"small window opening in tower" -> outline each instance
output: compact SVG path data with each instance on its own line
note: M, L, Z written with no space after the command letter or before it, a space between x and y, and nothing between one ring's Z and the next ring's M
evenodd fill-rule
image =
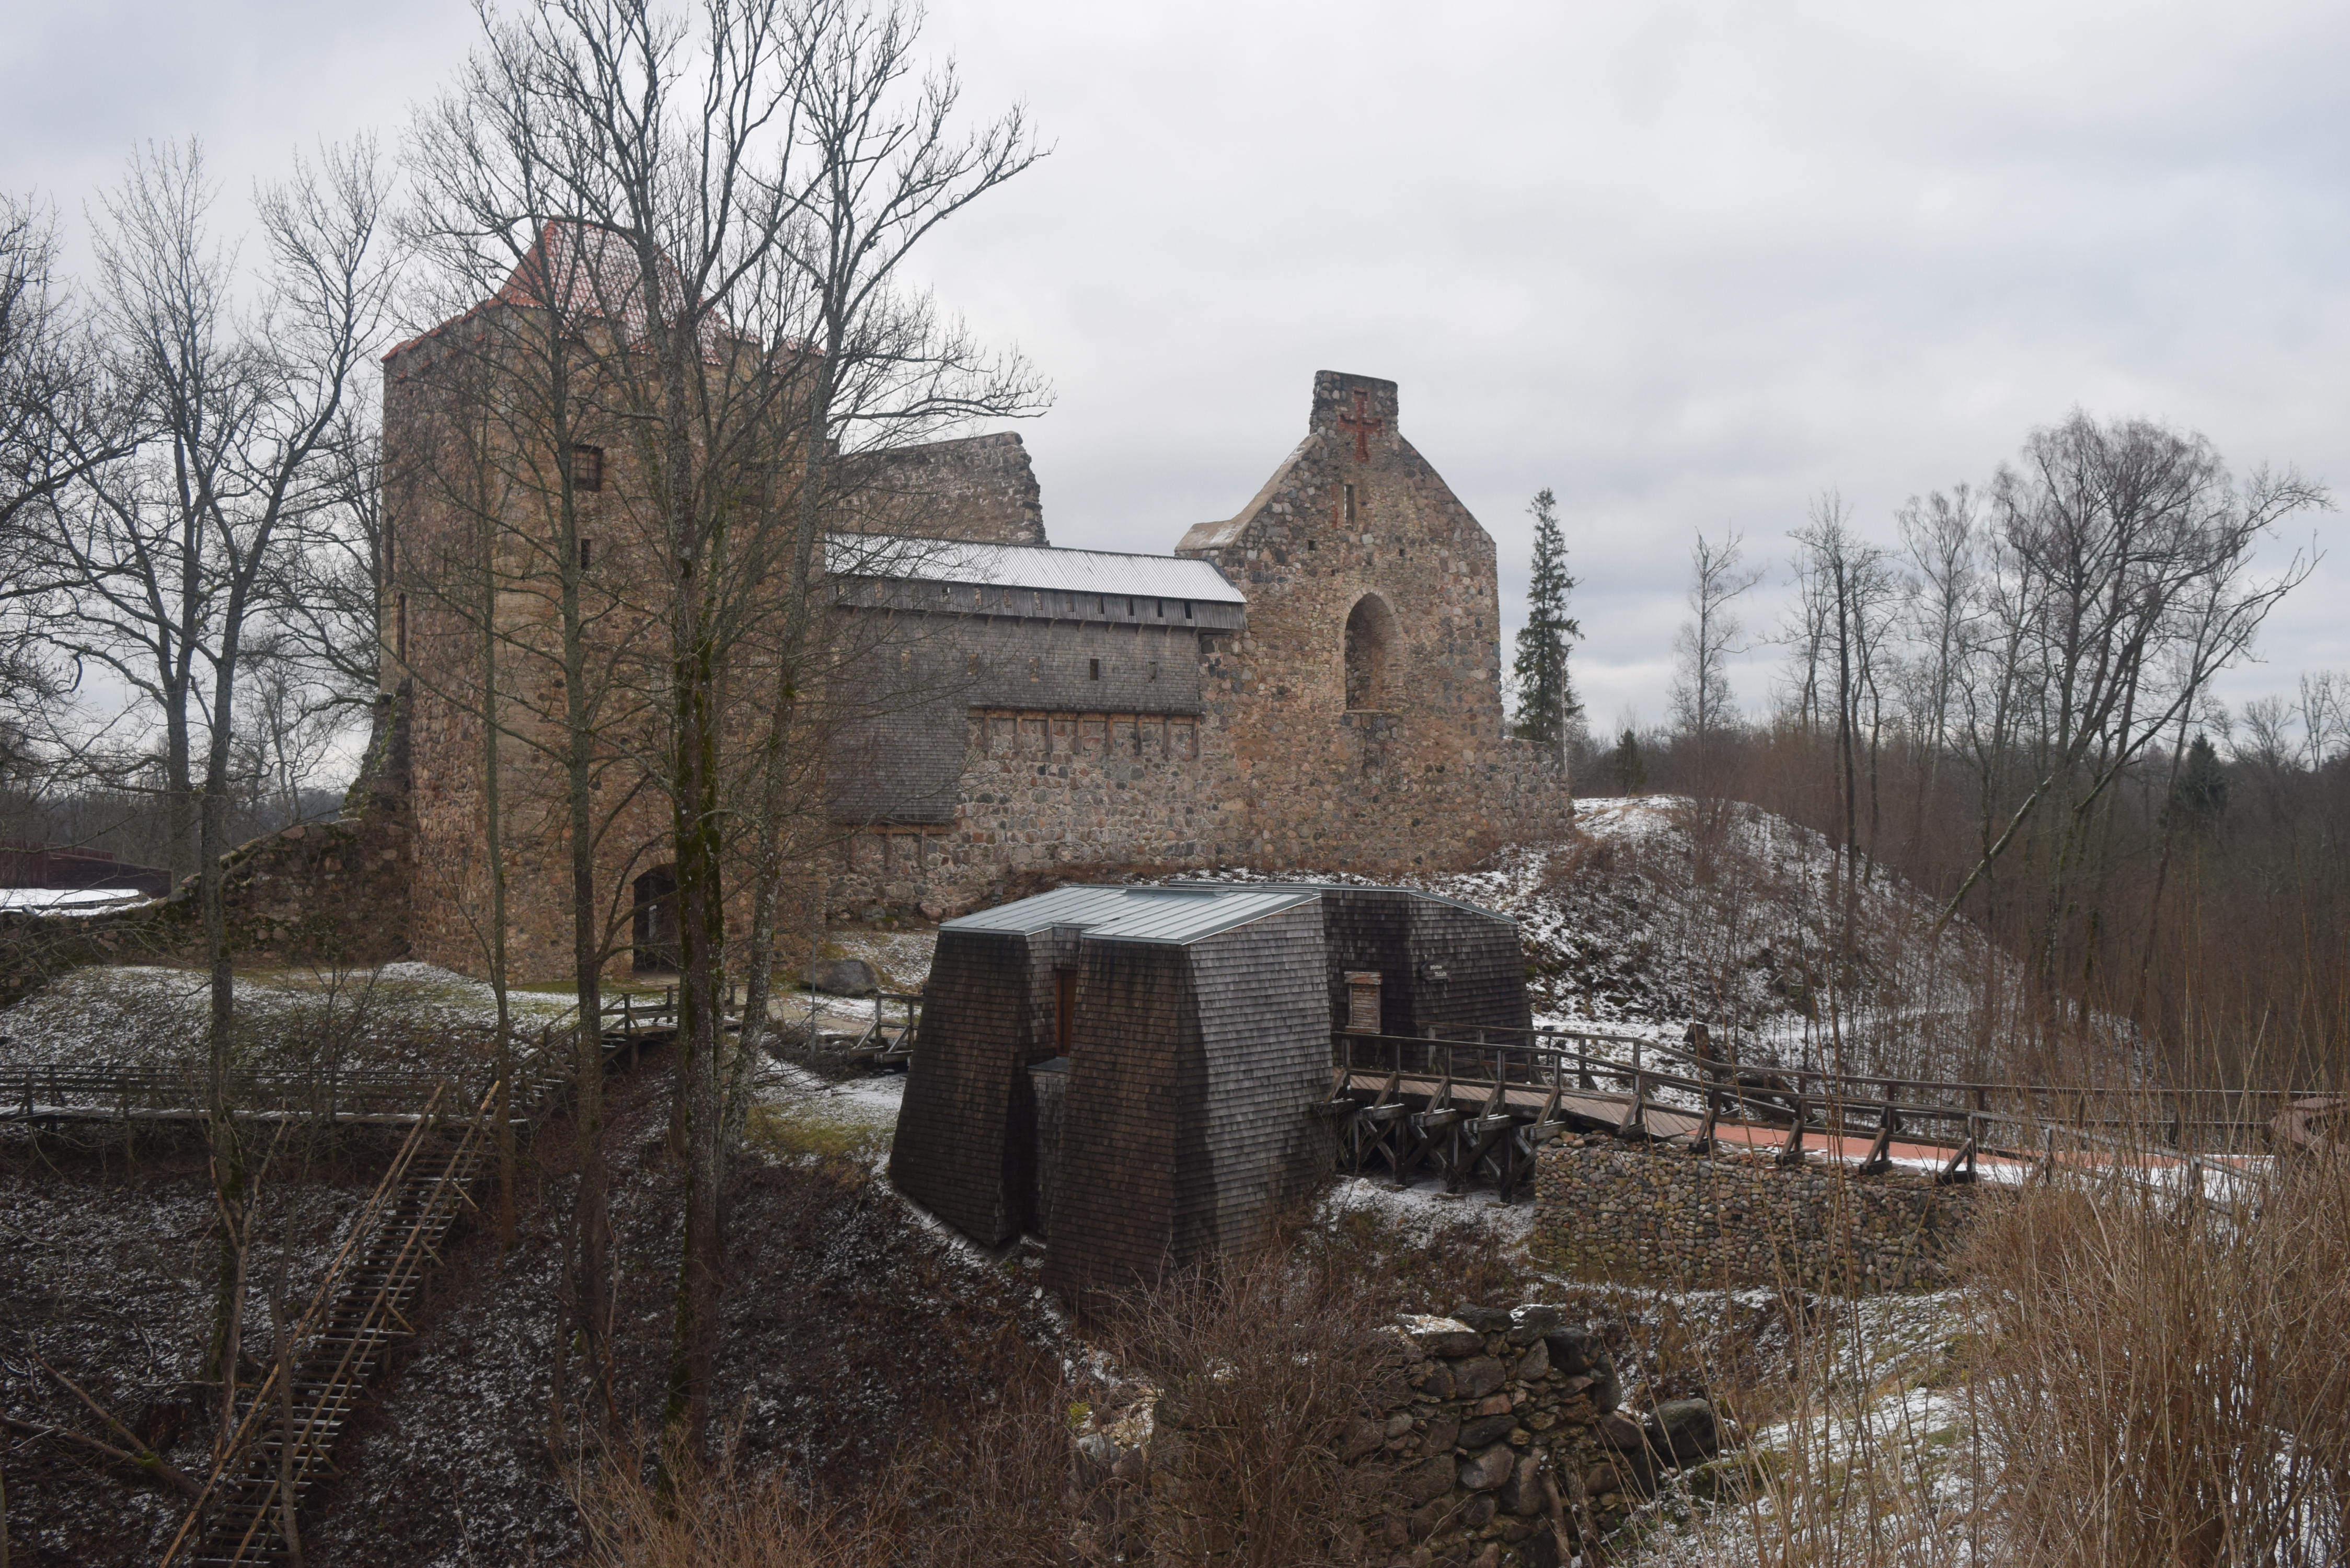
M1351 483L1347 483L1342 486L1345 522L1350 526L1357 521L1357 512L1356 486Z
M677 969L680 962L680 938L675 867L670 865L656 867L637 877L632 886L632 968L638 971Z
M1307 550L1311 552L1318 551L1318 542L1313 538L1309 538L1306 545Z
M577 550L578 565L581 571L587 571L592 566L594 540L590 537L582 536L577 539Z
M1155 613L1158 618L1164 618L1166 612L1163 599L1155 601Z
M1089 680L1101 680L1101 668L1100 661L1097 658L1089 659Z
M1345 630L1344 656L1347 707L1349 711L1386 711L1389 706L1388 689L1395 628L1394 615L1383 599L1374 593L1358 600L1348 617Z
M1126 613L1130 618L1136 615L1135 600L1130 597L1126 600Z
M1185 601L1183 605L1184 618L1190 620L1194 618L1193 605L1191 601Z
M1159 671L1159 663L1155 660L1149 662L1147 680L1152 682L1157 681Z
M603 470L604 450L598 446L580 444L573 447L573 471L575 489L588 492L600 492L603 487Z

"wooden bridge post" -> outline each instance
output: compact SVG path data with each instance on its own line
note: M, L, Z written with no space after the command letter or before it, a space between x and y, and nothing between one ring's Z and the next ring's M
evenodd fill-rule
M1800 1091L1794 1096L1792 1118L1787 1140L1776 1158L1776 1163L1783 1168L1801 1165L1804 1158L1804 1140L1808 1100Z

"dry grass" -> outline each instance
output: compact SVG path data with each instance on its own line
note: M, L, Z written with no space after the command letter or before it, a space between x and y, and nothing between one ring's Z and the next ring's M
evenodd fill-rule
M2086 1190L2029 1190L1984 1231L1975 1252L1972 1298L1981 1336L1977 1381L1987 1447L2003 1459L1998 1488L2001 1518L2018 1559L2049 1564L2339 1563L2350 1550L2350 1158L2336 1157L2282 1160L2251 1184L2242 1207L2199 1203L2117 1179Z
M2350 1157L2287 1158L2248 1167L2226 1202L2145 1179L2122 1160L1990 1201L1951 1296L1854 1303L1797 1325L1785 1397L1758 1436L1771 1453L1744 1504L1657 1552L1664 1560L1767 1564L2012 1564L2171 1568L2338 1563L2350 1557Z

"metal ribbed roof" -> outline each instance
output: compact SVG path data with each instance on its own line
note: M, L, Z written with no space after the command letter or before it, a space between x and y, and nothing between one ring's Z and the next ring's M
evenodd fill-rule
M1458 909L1514 926L1518 923L1513 918L1494 909L1423 888L1387 885L1285 879L1269 886L1289 888L1310 888L1317 892L1399 894ZM1217 886L1221 884L1174 881L1165 886L1181 888Z
M1182 557L868 535L843 535L827 541L827 570L837 576L995 586L1084 594L1149 597L1211 603L1244 605L1246 597L1209 563Z
M1077 926L1090 938L1181 945L1319 898L1321 893L1314 888L1255 887L1206 888L1201 887L1072 886L947 921L940 929L1031 933L1056 926Z

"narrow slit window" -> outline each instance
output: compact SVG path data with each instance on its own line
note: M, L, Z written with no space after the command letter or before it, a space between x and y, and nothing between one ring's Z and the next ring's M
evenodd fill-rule
M598 446L580 444L573 447L573 471L575 486L578 491L601 492L603 484L604 450Z
M1136 614L1135 600L1130 597L1126 600L1126 614L1132 618Z
M1097 658L1089 659L1089 680L1098 681L1101 678L1101 667L1100 660Z
M584 572L592 567L594 541L591 537L582 536L577 539L577 556L579 569Z
M1345 976L1347 996L1347 1032L1378 1034L1380 1031L1381 975L1376 971L1347 971Z
M1345 523L1352 526L1357 520L1357 512L1356 486L1350 483L1342 485L1344 514Z
M1184 618L1188 620L1193 619L1193 603L1186 600L1183 605Z
M1149 663L1147 680L1153 682L1157 681L1159 671L1159 661L1153 660Z

